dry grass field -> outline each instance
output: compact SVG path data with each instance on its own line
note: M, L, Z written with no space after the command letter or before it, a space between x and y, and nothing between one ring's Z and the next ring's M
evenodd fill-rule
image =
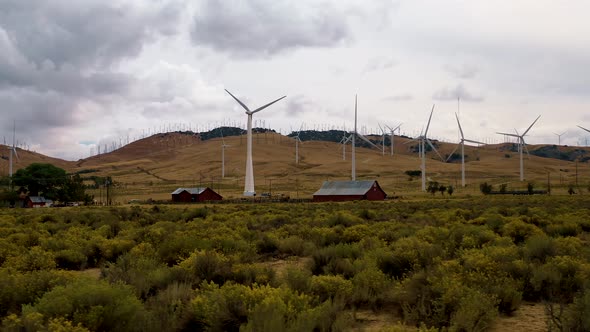
M116 190L116 200L122 203L131 199L169 199L169 193L178 187L211 186L227 198L240 197L243 190L246 140L245 136L226 137L225 164L225 177L221 179L221 138L202 141L190 136L176 133L155 135L132 143L113 152L76 161L65 161L26 151L19 151L20 161L14 166L19 169L33 162L48 162L72 172L95 170L87 175L110 176L121 185ZM569 186L577 182L585 193L590 179L590 168L588 163L567 162L562 160L525 155L525 182L519 182L519 162L518 153L509 151L510 144L498 144L479 147L465 146L467 188L460 188L460 162L449 163L441 162L433 151L427 154L427 179L454 186L456 197L479 193L479 184L486 181L495 185L506 183L510 189L524 189L529 181L535 183L535 188L545 189L550 180L553 194L566 194ZM300 163L295 164L295 144L293 139L279 134L254 134L253 154L256 191L287 195L291 197L308 198L318 189L325 180L350 180L350 145L346 146L346 160L343 160L342 145L336 143L319 141L307 141L300 145ZM357 148L357 179L376 179L389 196L422 197L419 178L410 179L404 172L408 170L420 170L420 159L409 148L416 143L397 136L394 156L390 156L388 146L385 155L375 149ZM439 151L444 157L457 148L456 144L439 142ZM7 160L1 159L0 172L7 173ZM98 198L101 194L98 190L92 193ZM531 145L528 150L534 150L540 147ZM564 151L573 147L560 147L560 151Z

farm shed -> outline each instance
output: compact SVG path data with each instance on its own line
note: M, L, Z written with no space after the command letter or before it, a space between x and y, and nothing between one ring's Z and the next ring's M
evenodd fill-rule
M207 187L200 188L179 188L172 192L172 202L198 202L218 200L222 200L222 196L217 193L211 189Z
M313 201L317 202L330 201L340 201L363 200L384 200L387 196L385 192L382 190L377 181L370 180L368 181L325 181L322 186L313 196Z
M47 201L44 197L38 196L27 196L25 200L26 207L33 208L44 207L49 205L47 205Z

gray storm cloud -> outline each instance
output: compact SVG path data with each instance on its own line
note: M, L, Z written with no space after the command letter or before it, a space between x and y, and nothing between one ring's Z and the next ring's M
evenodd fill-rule
M351 37L351 32L345 17L338 9L326 2L290 2L261 0L243 1L228 1L204 0L195 15L191 35L194 44L207 47L239 57L269 56L301 47L327 47L334 46Z

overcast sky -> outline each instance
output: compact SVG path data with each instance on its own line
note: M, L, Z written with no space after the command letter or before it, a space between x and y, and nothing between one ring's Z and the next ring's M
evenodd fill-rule
M466 138L502 142L496 131L523 132L538 115L542 117L529 133L528 143L557 143L556 133L568 132L561 139L562 144L583 144L586 134L575 125L590 126L590 26L588 1L521 0L515 1L422 0L394 1L311 0L287 1L263 0L234 1L212 0L187 1L135 0L0 0L0 134L11 144L13 119L17 128L17 140L29 144L31 149L51 156L74 160L87 157L96 144L107 144L175 124L206 129L220 124L245 126L246 114L223 90L228 89L253 109L286 94L288 98L255 115L256 124L287 132L300 128L353 127L354 95L359 94L359 125L377 130L379 124L397 125L402 122L402 133L417 136L425 124L432 104L436 104L429 136L457 142L457 128L454 116L460 96L460 114Z

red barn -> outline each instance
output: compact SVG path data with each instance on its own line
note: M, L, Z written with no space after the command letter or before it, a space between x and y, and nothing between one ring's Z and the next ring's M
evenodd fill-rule
M32 208L40 207L44 207L47 205L47 201L44 197L38 196L27 196L25 200L25 203L27 207Z
M313 196L313 201L317 202L334 201L370 200L384 200L387 196L385 192L382 190L377 181L325 181L322 186Z
M218 200L222 200L222 196L217 193L208 187L202 188L179 188L172 192L172 202L198 202Z

